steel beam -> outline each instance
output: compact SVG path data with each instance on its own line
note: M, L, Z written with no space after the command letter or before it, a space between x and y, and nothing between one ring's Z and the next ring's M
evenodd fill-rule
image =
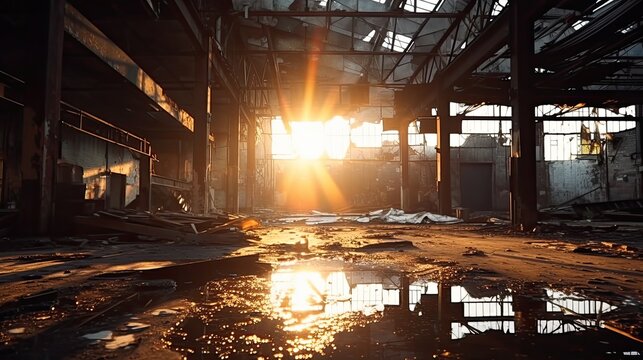
M77 10L67 2L65 6L64 27L66 32L93 53L100 59L135 86L152 100L155 105L162 109L174 118L184 127L190 131L194 130L194 119L165 94L165 90L158 84L121 49Z
M423 61L416 69L410 78L408 82L412 83L419 73L434 57L438 55L438 49L443 45L451 34L458 26L467 13L471 11L476 1L474 0L469 0L469 1L463 10L459 14L461 15L453 21L438 41L434 47L434 52Z
M199 21L194 9L193 10L191 2L187 2L184 0L173 0L172 3L181 15L180 20L184 25L190 37L194 43L196 48L200 52L206 52L208 49L207 39L202 28L201 22Z
M435 53L432 51L418 51L398 52L391 50L385 50L381 51L375 50L362 50L364 51L356 50L296 50L276 49L252 49L244 50L244 53L250 55L267 55L272 54L295 55L317 55L340 56L386 56L422 55L431 55Z
M472 73L472 71L505 45L508 43L512 16L511 12L504 10L480 34L441 71L434 78L426 87L422 97L410 108L411 113L418 115L425 113L428 108L435 105L439 94L443 95L447 92L452 92L455 84L466 76ZM553 0L545 0L524 5L524 17L532 20L550 8L556 2Z
M511 17L511 40L510 44L511 52L511 89L512 121L510 211L512 223L518 230L531 231L537 223L536 146L536 133L534 107L532 96L533 92L534 58L534 40L533 21L528 15L529 3L518 1L509 4L509 13Z
M434 12L412 12L396 10L388 11L302 11L280 11L258 10L248 10L248 17L318 17L341 18L416 18L420 19L429 18L454 18L458 16L458 13ZM244 15L241 11L238 15Z

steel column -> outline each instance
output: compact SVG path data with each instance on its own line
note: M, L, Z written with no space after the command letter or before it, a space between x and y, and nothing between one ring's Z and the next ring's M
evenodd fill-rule
M411 210L410 201L411 197L410 190L409 158L408 133L408 128L409 124L408 121L400 119L399 130L399 140L400 160L401 178L400 176L401 194L401 209L405 211Z
M24 60L28 63L29 72L25 77L26 82L25 101L23 113L22 156L21 164L22 176L21 198L20 204L22 229L28 233L47 234L51 229L55 212L54 195L57 163L60 145L62 59L63 55L64 20L64 0L51 0L42 3L33 17L29 37L30 57Z
M256 143L257 141L256 136L257 124L256 117L252 116L248 120L247 149L246 186L246 201L245 205L247 210L252 211L254 207L254 195L256 167Z
M533 229L537 222L537 205L535 121L534 107L532 96L534 50L534 43L533 20L528 14L529 3L522 1L510 3L511 21L511 38L510 42L511 54L511 82L512 128L511 161L511 194L510 207L512 223L516 228L526 231Z
M139 210L147 211L151 210L151 184L152 186L151 171L152 161L150 156L140 155L139 162L139 191L138 206Z
M638 198L643 197L643 171L641 171L642 161L641 155L643 150L643 105L640 104L635 106L635 116L637 119L637 126L636 130L638 135L637 140L636 152L639 154L638 167L638 174L637 178L639 182L638 191Z
M230 108L232 108L227 119L228 123L228 138L227 142L228 148L226 192L226 208L228 212L235 213L239 211L239 150L240 136L241 106L238 103Z
M195 102L194 110L193 157L193 177L192 206L194 213L208 213L208 191L207 173L208 165L208 147L209 127L208 121L210 112L209 63L207 53L195 55L195 85L193 95Z
M449 101L440 100L438 109L437 130L438 147L437 156L437 178L438 182L439 210L440 214L447 215L451 215L452 211L451 194L450 144L450 129L449 122L451 121L450 116Z

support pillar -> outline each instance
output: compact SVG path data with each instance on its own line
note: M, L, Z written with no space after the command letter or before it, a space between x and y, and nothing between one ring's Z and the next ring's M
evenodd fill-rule
M448 343L451 339L451 320L453 316L452 314L451 297L451 287L443 282L439 282L438 287L437 320L437 337L442 344Z
M408 122L401 119L399 127L399 138L400 160L400 168L401 172L400 181L401 209L405 211L410 211L411 209L410 198L411 200L410 187L409 160L408 141Z
M141 155L139 161L139 202L138 206L139 210L143 211L147 211L151 210L151 170L152 162L151 157L147 156Z
M193 96L195 104L193 112L194 121L193 144L193 173L192 206L193 212L198 213L208 213L209 201L209 194L207 177L208 171L208 152L210 107L210 63L209 58L210 46L207 53L200 53L195 56L195 83Z
M445 215L452 215L451 190L450 147L450 126L449 128L450 116L449 101L441 101L438 107L437 132L438 143L437 160L438 169L437 170L439 204L439 213Z
M636 130L638 135L637 140L637 145L636 150L639 155L638 164L638 174L637 178L638 182L638 192L637 197L639 198L643 197L643 171L641 170L643 166L643 158L642 154L643 148L643 121L638 119L637 124L637 128ZM643 105L640 104L635 106L635 117L639 119L643 116Z
M228 166L226 188L226 211L233 213L237 213L239 210L239 155L240 133L240 105L238 104L232 106L228 119L229 128L227 146L228 144L228 157L227 162Z
M20 215L21 228L28 233L47 234L51 229L55 210L54 197L54 189L57 163L60 149L60 112L64 23L64 0L50 0L41 2L33 15L28 39L29 54L26 58L28 72L25 76L26 83L25 100L23 114L21 170L22 174L20 206L21 216Z
M252 211L254 207L254 201L255 193L254 195L256 167L256 134L257 124L256 117L253 115L248 121L247 161L246 180L246 203L245 205L248 211Z
M511 83L512 129L511 160L511 191L510 208L512 223L516 228L527 231L533 229L537 222L537 207L535 122L532 84L534 68L533 62L534 46L533 20L528 17L530 3L523 1L512 2L510 11L512 15L510 36L511 60Z

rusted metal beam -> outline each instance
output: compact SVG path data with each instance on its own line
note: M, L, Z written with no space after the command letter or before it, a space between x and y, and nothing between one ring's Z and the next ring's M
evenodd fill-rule
M438 54L437 48L438 49L444 44L453 31L457 28L459 24L467 13L472 9L476 1L474 0L469 0L469 1L463 10L459 12L460 16L452 22L433 48L434 49L430 55L418 66L410 78L409 77L408 83L412 83L425 66Z
M191 2L183 0L173 0L172 3L181 15L180 20L186 28L187 31L195 46L200 52L204 52L208 50L207 38L195 10L192 6Z
M454 18L458 16L458 13L436 12L410 12L395 9L397 10L383 11L302 11L281 11L251 10L248 11L248 17L324 17L355 18L417 18L421 19L426 18ZM244 17L244 12L240 12L236 14Z
M194 119L165 94L165 90L157 83L121 49L77 10L67 2L65 8L64 27L66 32L93 53L100 59L135 86L152 100L154 104L165 111L190 131L194 131Z
M399 52L391 50L294 50L278 49L272 48L274 49L250 49L243 51L247 54L254 55L280 54L289 55L324 55L347 56L372 56L377 55L394 56L415 55L430 55L434 53L433 51L413 51Z

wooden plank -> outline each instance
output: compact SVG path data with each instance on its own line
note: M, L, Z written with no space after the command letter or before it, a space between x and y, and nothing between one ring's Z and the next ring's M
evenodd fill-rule
M75 218L75 223L125 232L171 240L186 240L186 234L179 231L144 225L104 218L86 217L79 216Z

